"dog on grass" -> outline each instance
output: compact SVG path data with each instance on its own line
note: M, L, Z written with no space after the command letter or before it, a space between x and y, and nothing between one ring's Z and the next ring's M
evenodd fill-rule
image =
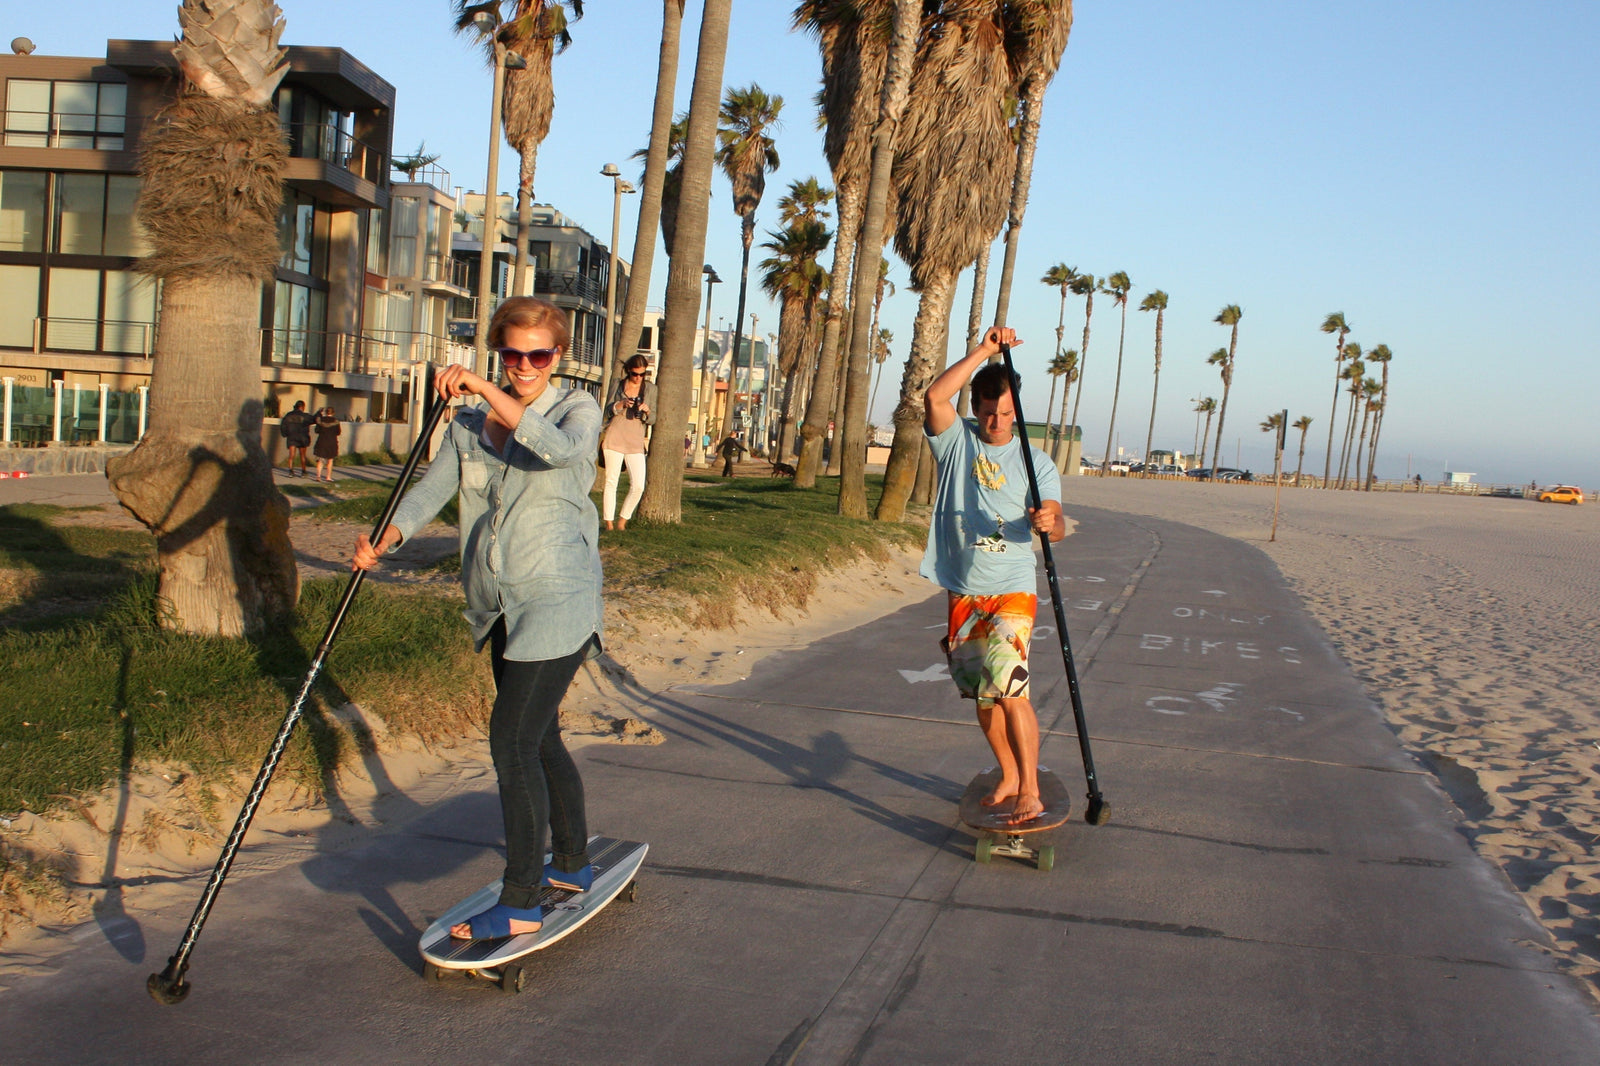
M786 463L780 462L773 463L772 471L770 476L775 478L780 477L787 477L792 478L796 476L796 471L794 467Z

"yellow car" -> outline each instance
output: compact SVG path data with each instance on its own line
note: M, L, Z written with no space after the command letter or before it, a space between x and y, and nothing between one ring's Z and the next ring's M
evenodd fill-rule
M1560 503L1581 504L1585 501L1582 491L1578 487L1557 485L1540 492L1537 498L1539 502L1553 502Z

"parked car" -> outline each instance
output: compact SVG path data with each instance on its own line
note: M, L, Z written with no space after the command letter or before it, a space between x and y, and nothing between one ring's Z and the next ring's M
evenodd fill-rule
M1126 474L1130 472L1130 464L1124 460L1111 460L1108 466L1109 472L1114 473Z
M1537 498L1539 502L1548 502L1580 504L1584 503L1584 496L1581 489L1573 486L1557 485L1541 491Z
M1253 476L1250 472L1233 468L1218 467L1214 476L1216 480L1233 481L1253 481ZM1210 468L1199 468L1188 471L1188 476L1200 479L1208 479L1214 477Z
M1147 464L1143 466L1143 472L1147 474L1160 475L1179 475L1185 472L1182 467L1172 464Z

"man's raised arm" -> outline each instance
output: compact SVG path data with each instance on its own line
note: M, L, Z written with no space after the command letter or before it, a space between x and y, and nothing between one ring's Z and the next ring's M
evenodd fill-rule
M955 423L959 416L954 403L962 388L984 363L999 353L1001 344L1012 345L1017 344L1015 331L1007 327L994 326L986 331L977 347L959 362L950 366L931 383L924 394L925 416L925 428L930 435L938 435Z

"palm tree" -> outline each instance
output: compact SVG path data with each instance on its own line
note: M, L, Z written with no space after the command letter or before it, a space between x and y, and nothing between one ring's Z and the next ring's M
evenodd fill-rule
M1100 282L1091 274L1079 274L1070 281L1069 286L1074 293L1085 297L1085 319L1078 365L1076 397L1073 404L1072 423L1077 439L1081 440L1081 429L1078 420L1083 384L1082 379L1086 371L1087 353L1089 349L1090 325L1094 293L1099 288ZM1077 474L1075 469L1069 473Z
M1155 419L1161 366L1164 312L1168 304L1168 296L1163 290L1154 290L1142 301L1139 310L1144 311L1156 311L1154 366L1154 379L1150 420L1144 457L1144 462L1149 463L1153 439L1153 427Z
M1066 366L1063 376L1064 380L1056 437L1058 448L1055 458L1058 463L1072 461L1070 442L1066 437L1067 421L1067 399L1073 383L1078 379L1080 371L1079 352L1074 349L1067 349L1061 356ZM1075 437L1081 441L1081 433L1075 433ZM1075 475L1079 472L1075 469L1071 471ZM1073 429L1077 430L1075 423Z
M1207 443L1210 438L1210 430L1213 416L1217 409L1217 402L1215 398L1207 397L1197 403L1196 411L1204 412L1206 416L1204 432L1202 433L1200 450L1197 454L1203 460ZM1220 348L1218 352L1224 352Z
M1338 484L1340 488L1345 487L1349 463L1349 453L1354 441L1356 422L1355 418L1359 392L1365 372L1365 364L1360 357L1361 350L1359 345L1352 343L1347 346L1347 356L1350 360L1345 369L1344 374L1350 399L1347 405L1347 425L1342 439L1341 460L1338 472Z
M834 190L822 185L814 175L803 179L798 179L790 183L789 190L778 202L780 224L787 225L797 220L828 220L830 216L826 208L834 200Z
M758 263L761 273L759 281L765 294L779 302L778 371L784 385L779 437L779 460L787 455L785 442L791 440L797 407L794 401L796 377L813 334L817 303L826 285L827 275L818 260L832 237L821 219L797 218L781 231L768 231L769 240L760 246L774 254Z
M1046 91L1057 70L1069 38L1073 20L1073 0L1010 0L1005 6L1010 58L1019 78L1015 90L1019 111L1016 166L1009 209L1003 260L997 295L996 324L1005 324L1022 224L1027 202Z
M298 596L298 576L289 536L287 500L273 487L270 461L261 444L263 416L258 337L262 284L271 280L280 255L277 227L288 148L271 98L289 65L279 41L283 15L271 0L183 0L178 12L181 34L173 50L181 78L173 100L147 125L139 163L141 182L138 211L152 250L136 267L161 283L162 317L153 354L149 430L134 451L106 463L109 483L120 503L156 536L162 626L198 634L235 636L257 631L293 610ZM197 241L196 233L227 236Z
M681 112L670 122L664 156L665 167L662 174L662 197L659 216L663 247L669 257L673 254L678 206L681 196L682 162L687 140L688 112ZM641 174L641 182L648 181L649 165L648 158L652 148L648 147L634 151L632 158L646 160L646 169Z
M1350 331L1343 312L1335 312L1327 315L1320 328L1322 332L1336 334L1336 372L1332 406L1330 413L1329 432L1323 486L1327 487L1330 483L1332 467L1331 462L1333 437L1343 364L1346 357L1346 346L1345 339Z
M824 126L824 147L834 179L838 204L838 228L829 287L835 298L828 301L804 431L807 438L797 468L796 487L814 485L829 410L833 405L832 386L837 371L844 310L848 300L871 162L872 134L878 119L891 39L889 25L894 0L801 0L794 13L794 26L817 37L822 61L822 86L819 103Z
M1224 383L1224 397L1228 386L1227 350L1223 348L1218 348L1211 353L1207 360L1207 365L1218 367ZM1221 424L1219 419L1218 427L1217 448L1220 448L1221 434ZM1216 460L1214 456L1210 469L1215 477L1216 465ZM1209 434L1210 413L1208 413L1207 424ZM1218 410L1214 404L1212 411ZM1201 456L1203 461L1204 451L1202 450Z
M1292 423L1292 427L1301 431L1301 438L1294 483L1298 486L1300 482L1306 444L1306 433L1313 421L1310 416L1303 415Z
M878 372L875 378L869 403L869 411L875 404L876 393L881 381L883 366L891 354L890 344L893 340L893 332L887 328L879 328L875 337L873 358L878 368Z
M1368 476L1366 487L1369 491L1374 475L1379 433L1382 427L1387 406L1387 398L1389 382L1389 363L1392 357L1392 352L1386 344L1379 343L1368 356L1368 361L1382 364L1382 384L1372 433L1371 450L1368 462Z
M549 132L555 100L552 76L552 58L572 43L567 24L582 17L582 0L453 0L456 31L477 31L473 17L484 10L502 20L496 36L505 47L521 56L526 63L517 69L506 68L502 115L506 141L519 153L517 247L511 292L523 293L529 258L529 231L531 227L534 179L539 146ZM493 60L493 37L483 39L491 64ZM486 219L495 195L492 188L486 194Z
M779 167L779 157L768 131L778 128L783 102L782 96L770 96L753 83L744 89L729 89L721 108L717 160L732 185L734 211L741 219L742 260L727 401L724 408L719 439L727 436L732 429L747 291L749 259L755 231L755 212L764 193L765 175Z
M1112 296L1116 305L1121 308L1121 329L1119 333L1119 345L1114 387L1113 404L1108 425L1108 438L1101 469L1103 475L1108 473L1112 455L1116 415L1120 394L1120 374L1122 368L1128 298L1131 291L1131 282L1126 272L1118 271L1108 276L1102 291Z
M1237 305L1230 304L1221 309L1213 321L1231 328L1230 343L1226 353L1226 361L1222 367L1223 394L1217 417L1217 435L1214 448L1212 471L1214 477L1218 465L1227 405L1233 377L1238 330L1238 323L1242 315L1242 309Z
M648 298L655 250L655 227L666 219L663 211L673 131L674 89L678 62L680 31L685 0L664 0L662 33L649 145L643 151L645 166L640 182L641 195L629 277L621 320L611 354L614 375L616 362L623 358L625 345L632 346L641 334ZM687 124L685 119L682 135L678 138L680 157Z
M1006 98L1012 87L1005 50L1005 27L999 5L951 4L924 20L911 73L910 97L898 139L892 177L897 203L895 249L909 269L912 286L921 296L895 418L895 435L876 518L894 521L902 519L922 447L923 395L945 353L956 278L994 239L1005 219L1016 163L1006 111Z
M404 174L408 182L414 181L416 172L438 161L442 157L437 153L427 153L425 141L420 141L417 149L410 156L396 157L391 161L391 169Z
M1058 380L1066 375L1075 365L1059 350L1047 366L1047 373L1051 379L1051 390L1045 413L1045 422L1047 426L1054 416L1055 406L1054 401ZM1055 458L1057 450L1056 443L1052 440L1048 449L1051 457Z
M890 215L892 173L897 149L906 133L902 128L911 89L912 72L921 8L916 0L896 0L879 113L874 124L870 171L866 187L861 240L856 254L848 380L840 436L842 459L838 514L853 518L868 518L865 482L867 400L867 379L870 373L867 305L874 297L880 272L865 268L865 263L879 264Z
M1380 382L1376 378L1366 377L1360 382L1360 390L1356 395L1362 408L1359 433L1354 451L1354 484L1359 489L1363 485L1362 468L1368 423L1375 409L1374 405L1378 398L1381 388Z
M659 425L669 428L687 425L693 367L695 330L698 316L720 91L727 46L732 0L704 0L682 167L681 201L677 213L674 253L669 262L665 301L665 321L658 376ZM639 513L647 520L675 524L681 521L681 498L684 464L678 448L652 448L648 461L646 487Z

